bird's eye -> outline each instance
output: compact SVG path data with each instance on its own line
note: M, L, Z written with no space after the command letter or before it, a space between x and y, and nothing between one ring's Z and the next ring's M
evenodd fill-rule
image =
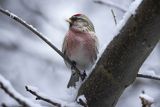
M71 20L75 21L76 19L77 21L77 17L73 16L72 15Z

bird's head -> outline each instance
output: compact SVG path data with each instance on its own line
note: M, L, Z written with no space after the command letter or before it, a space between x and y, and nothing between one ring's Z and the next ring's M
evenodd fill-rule
M92 23L88 17L82 14L76 14L74 15L68 19L66 20L69 24L69 29L73 29L85 32L92 32L90 31L95 32L94 27Z

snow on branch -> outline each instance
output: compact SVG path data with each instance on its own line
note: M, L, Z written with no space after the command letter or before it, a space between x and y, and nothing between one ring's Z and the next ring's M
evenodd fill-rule
M26 90L27 91L36 97L36 100L40 100L48 103L56 107L83 107L78 103L77 102L79 101L75 102L77 101L73 102L68 102L57 99L49 98L48 96L41 92L38 91L40 90L36 90L38 89L32 86L25 86Z
M7 10L5 10L0 7L0 12L8 16L13 19L17 22L21 24L27 28L31 31L37 36L41 39L46 43L54 50L65 60L72 66L74 70L78 73L82 80L83 80L84 77L81 75L80 71L73 63L70 59L61 52L58 48L54 46L48 38L47 38L40 32L34 27L31 25L30 25L25 21L16 15Z
M24 97L15 90L9 81L5 79L1 74L0 77L0 89L1 89L7 94L21 105L25 107L42 107L40 105L36 104L28 99Z
M36 96L36 100L41 100L53 105L57 107L61 107L61 105L62 104L58 103L58 101L53 101L45 96L44 94L36 92L33 88L31 90L31 87L27 86L25 86L26 91L27 91L33 95Z
M144 93L146 92L143 91L140 95L139 97L141 101L142 105L142 107L152 107L150 106L154 103L154 99L148 95Z

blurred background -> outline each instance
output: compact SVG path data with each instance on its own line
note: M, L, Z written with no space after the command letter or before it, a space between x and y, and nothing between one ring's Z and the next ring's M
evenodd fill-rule
M10 81L16 90L24 96L34 100L33 96L26 92L24 87L27 85L31 85L40 88L38 89L53 98L57 98L62 100L66 100L70 99L70 94L68 94L66 86L70 76L70 71L65 65L62 58L53 50L41 40L30 31L10 18L0 13L0 74ZM93 0L28 0L0 0L0 7L9 10L19 16L27 22L35 27L47 37L48 37L57 48L61 50L61 46L65 35L68 29L68 24L64 20L77 13L82 13L88 16L92 21L95 26L96 33L99 39L100 45L100 52L112 39L115 35L114 34L116 27L111 10L112 8L115 14L117 22L118 22L122 19L125 12L112 6L106 5L101 5L93 2ZM145 79L138 79L134 83L134 84L127 88L121 97L116 107L141 107L141 102L139 96L143 90L150 96L154 98L154 103L153 107L160 107L160 81L157 81ZM153 75L160 75L160 45L158 44L154 50L145 62L141 68L140 73L148 74ZM115 5L127 10L131 3L135 0L102 0L105 2L111 2ZM0 89L0 104L5 103L11 105L15 105L18 104L1 90Z

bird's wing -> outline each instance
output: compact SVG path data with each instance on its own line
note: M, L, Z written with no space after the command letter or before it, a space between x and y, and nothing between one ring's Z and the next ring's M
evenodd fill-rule
M94 36L95 40L95 41L96 46L95 44L96 48L95 46L97 54L99 53L99 41L97 37L98 36Z
M62 47L62 51L65 55L66 52L67 46L67 41L68 37L66 36L65 36Z
M95 46L94 46L96 54L95 54L94 58L97 59L97 55L99 52L99 42L97 37L95 33L93 33L93 37L92 35L94 42L95 40Z

